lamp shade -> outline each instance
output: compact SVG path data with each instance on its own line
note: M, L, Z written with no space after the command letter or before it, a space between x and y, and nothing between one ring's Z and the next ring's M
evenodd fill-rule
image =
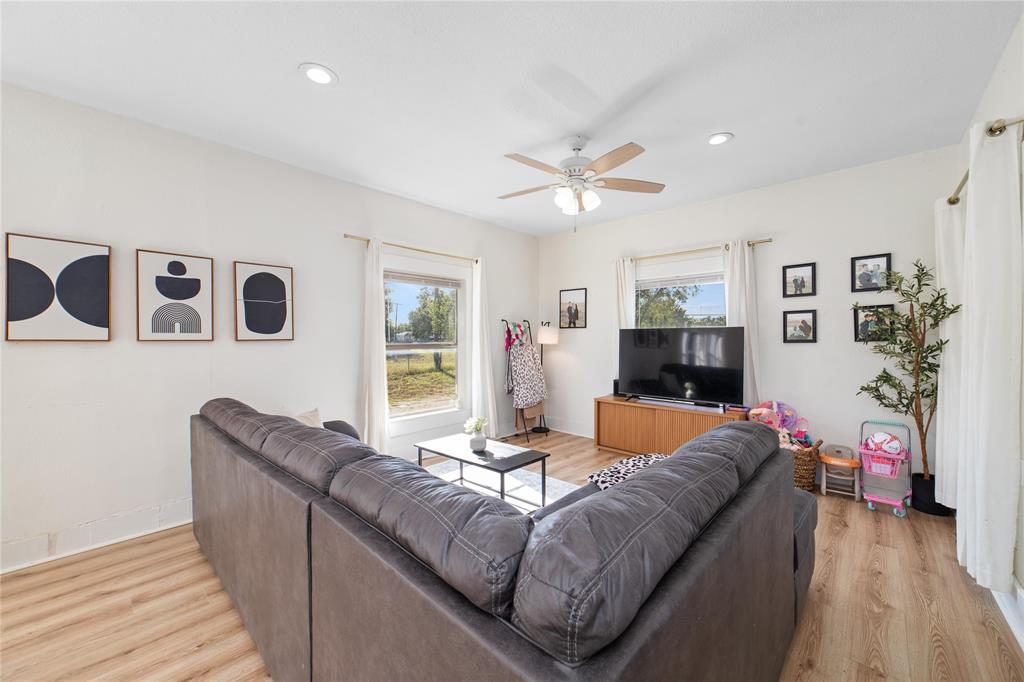
M559 333L557 328L553 328L548 326L543 326L538 328L538 335L537 339L539 344L546 345L556 345L558 342Z

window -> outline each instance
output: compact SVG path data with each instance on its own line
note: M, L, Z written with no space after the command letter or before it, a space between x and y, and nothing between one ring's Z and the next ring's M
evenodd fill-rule
M389 406L393 417L459 408L459 351L458 340L461 281L414 274L385 271L385 328Z
M724 283L719 275L716 279L711 277L697 278L680 278L670 281L637 281L636 286L636 328L673 327L702 327L726 325Z

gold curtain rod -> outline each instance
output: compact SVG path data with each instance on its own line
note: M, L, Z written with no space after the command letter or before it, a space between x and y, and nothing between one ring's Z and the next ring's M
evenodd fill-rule
M1001 119L994 120L985 133L991 137L996 137L1004 133L1007 127L1024 123L1024 116L1009 120ZM948 205L957 205L960 201L960 195L965 187L969 178L969 169L965 173L954 191L947 200Z
M724 248L728 251L729 245L715 244L711 245L664 253L660 253L633 257L634 261L662 258L714 250ZM771 238L764 238L766 239L750 240L746 242L748 247L753 247L760 244L770 243L774 240Z
M469 257L432 250L385 241L381 242L385 246L427 254L467 261L475 263L478 259L474 257ZM363 242L368 246L371 238L345 233L344 238Z

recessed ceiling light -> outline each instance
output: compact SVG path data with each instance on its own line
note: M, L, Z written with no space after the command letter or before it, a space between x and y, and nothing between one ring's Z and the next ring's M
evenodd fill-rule
M315 63L304 63L299 65L299 71L304 74L307 79L319 85L327 85L337 82L338 78L336 74L329 68L323 65Z
M708 137L708 143L712 145L718 145L726 143L734 137L733 133L729 132L717 132Z

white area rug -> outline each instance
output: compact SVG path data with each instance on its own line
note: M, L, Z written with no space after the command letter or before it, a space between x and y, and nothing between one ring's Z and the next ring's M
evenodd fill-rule
M539 473L524 468L505 474L506 501L524 512L536 511L541 505L541 478ZM467 464L464 468L464 480L463 485L482 494L498 497L498 490L500 486L499 474ZM546 504L550 504L580 487L547 475L546 480ZM459 462L451 460L427 467L427 471L438 477L451 482L456 482L459 477Z

